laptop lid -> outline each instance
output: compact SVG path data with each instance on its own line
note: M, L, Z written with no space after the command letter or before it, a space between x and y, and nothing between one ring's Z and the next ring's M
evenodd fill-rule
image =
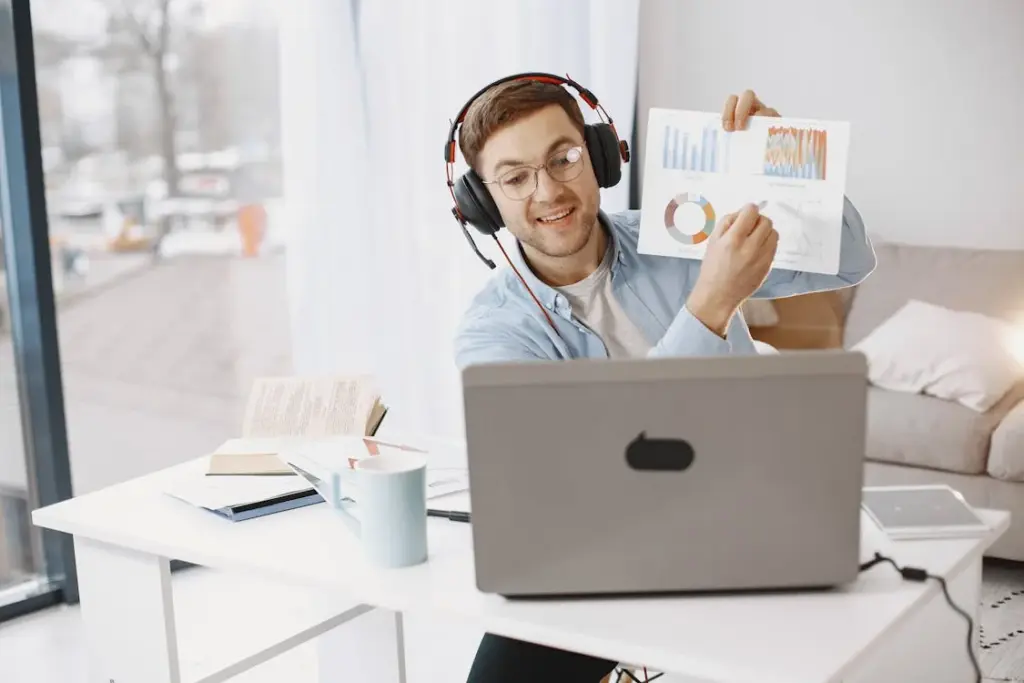
M477 578L480 590L511 595L579 594L831 585L853 579L857 572L866 411L866 361L861 354L838 350L790 352L770 355L626 360L585 360L478 365L463 370L464 400Z

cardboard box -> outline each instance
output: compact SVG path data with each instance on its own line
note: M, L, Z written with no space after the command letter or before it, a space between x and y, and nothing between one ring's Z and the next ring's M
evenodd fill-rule
M828 291L776 299L772 301L779 318L778 325L750 328L753 339L769 344L778 349L817 349L838 348L842 346L844 307L842 296L838 292Z

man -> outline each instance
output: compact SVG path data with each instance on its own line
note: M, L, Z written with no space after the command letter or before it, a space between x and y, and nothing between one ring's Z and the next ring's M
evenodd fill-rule
M752 204L720 219L709 238L704 262L638 254L639 211L606 214L600 210L599 187L583 135L584 119L575 98L560 85L516 79L495 86L473 101L460 130L459 145L465 159L485 183L517 245L509 257L514 268L500 273L475 297L464 316L455 341L456 364L461 368L476 363L593 357L650 357L757 353L750 332L738 309L748 297L774 298L857 285L874 269L876 259L857 210L845 199L839 273L835 276L771 269L778 238L771 221ZM482 640L469 681L599 680L613 670L613 663L489 635ZM721 120L726 131L745 129L750 116L780 116L749 90L727 98Z

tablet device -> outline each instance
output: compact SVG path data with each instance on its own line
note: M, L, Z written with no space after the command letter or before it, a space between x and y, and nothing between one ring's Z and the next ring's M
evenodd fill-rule
M990 529L959 492L944 484L935 485L864 487L863 492L862 507L880 529L893 539L975 537L987 533Z

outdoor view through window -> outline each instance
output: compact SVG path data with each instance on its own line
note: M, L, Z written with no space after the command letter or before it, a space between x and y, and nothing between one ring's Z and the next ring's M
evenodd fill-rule
M289 372L291 363L284 263L285 242L280 154L278 3L272 0L32 0L32 12L39 116L73 488L76 496L202 455L239 430L245 394L255 376ZM32 507L24 452L5 277L0 279L0 603L19 600L45 570L29 514Z

